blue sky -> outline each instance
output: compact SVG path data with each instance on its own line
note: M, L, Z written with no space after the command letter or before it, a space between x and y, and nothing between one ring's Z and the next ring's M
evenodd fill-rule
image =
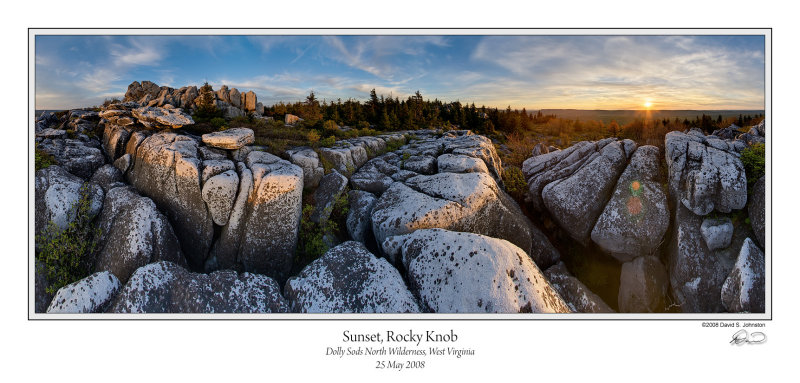
M111 97L121 97L131 82L146 80L176 88L208 82L216 89L223 84L245 91L254 90L265 105L302 100L312 89L320 99L367 99L370 90L404 98L418 90L427 98L513 108L641 109L648 100L654 109L764 109L764 36L360 36L37 36L35 41L36 109L59 109L96 105Z

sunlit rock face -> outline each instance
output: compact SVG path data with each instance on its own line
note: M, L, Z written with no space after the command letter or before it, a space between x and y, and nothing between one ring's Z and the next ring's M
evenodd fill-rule
M632 156L629 164L618 180L613 193L591 232L591 239L605 251L622 262L626 262L642 255L653 254L662 242L668 228L670 218L665 188L661 184L659 178L659 149L654 146L641 146Z
M508 241L471 233L456 232L439 229L422 229L406 235L392 237L383 242L383 250L392 258L399 259L407 270L410 287L418 297L423 310L441 313L473 313L478 312L501 313L566 313L571 311L562 298L550 285L539 269L523 250Z
M746 312L761 313L765 312L765 255L750 238L747 238L742 246L733 269L724 282L721 293L722 303L728 312Z

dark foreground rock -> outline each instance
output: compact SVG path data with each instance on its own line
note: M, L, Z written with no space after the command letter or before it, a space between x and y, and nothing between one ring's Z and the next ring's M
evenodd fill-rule
M119 293L109 312L120 313L257 313L286 312L288 308L286 301L281 295L279 286L274 280L266 276L248 273L239 274L229 270L205 274L192 273L181 267L169 262L156 262L138 269Z
M620 288L618 296L618 304L620 312L636 313L663 312L665 308L669 282L668 276L665 268L657 258L652 256L642 256L623 264L620 279Z
M559 294L564 300L572 312L581 313L611 313L616 312L597 295L576 278L570 274L563 262L559 262L546 270L544 274L550 284Z
M378 258L371 254L360 242L348 241L332 249L306 267L299 275L290 279L286 285L286 294L294 312L313 313L412 313L419 312L418 304L406 286L399 272L383 258Z
M766 229L765 216L766 209L765 200L765 176L763 176L755 183L750 199L748 209L749 217L755 237L762 248L766 248L765 227Z
M393 258L400 259L406 270L411 289L416 293L424 310L441 313L474 313L478 312L501 313L566 313L571 311L564 301L550 285L537 266L523 250L508 241L471 233L456 232L439 229L422 229L406 235L392 237L383 242L383 250Z
M728 312L746 312L761 313L765 312L765 255L749 237L743 245L733 269L724 282L721 293L722 303Z

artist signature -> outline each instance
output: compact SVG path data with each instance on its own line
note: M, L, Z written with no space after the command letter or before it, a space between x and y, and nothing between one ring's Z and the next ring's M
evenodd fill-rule
M746 330L743 329L738 331L734 334L730 343L731 344L739 345L744 344L758 344L765 343L767 338L763 332L753 332L748 334Z

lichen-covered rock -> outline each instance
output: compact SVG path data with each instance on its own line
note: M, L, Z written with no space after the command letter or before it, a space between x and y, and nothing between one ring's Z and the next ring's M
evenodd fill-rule
M326 161L331 167L347 177L352 176L357 169L352 157L351 151L346 148L322 148L319 152L322 161Z
M114 166L110 164L106 164L95 172L90 181L92 183L100 186L106 194L112 189L120 186L124 186L122 173Z
M713 251L708 248L701 234L701 226L703 218L694 214L682 204L677 204L675 213L673 233L668 252L668 267L672 294L683 312L720 312L722 308L719 297L723 282L732 268L733 260L728 258L727 254Z
M479 158L470 157L465 155L443 154L437 158L438 173L443 173L447 172L454 173L460 173L481 172L489 174L489 171L485 163Z
M620 312L638 313L651 312L664 312L669 280L665 268L655 256L642 256L623 264L620 277L620 288L618 296L618 304Z
M392 176L400 171L398 167L388 163L379 156L369 161L363 166L350 178L350 182L353 188L379 195L386 191L395 181Z
M494 146L490 139L482 135L464 134L453 139L444 141L442 153L436 153L434 157L444 153L449 153L457 155L464 155L482 160L489 170L489 174L494 178L498 185L503 185L502 176L503 167L499 156L496 151Z
M604 146L595 158L570 176L550 183L542 189L542 197L544 204L561 227L568 232L573 239L585 245L589 242L590 234L599 216L605 207L619 176L624 170L627 160L623 145L615 142ZM540 156L533 159L544 157Z
M101 271L59 289L48 308L46 313L102 313L108 307L121 287L120 281L111 273L107 271Z
M383 244L383 250L395 258L400 258L407 271L410 286L419 298L422 310L443 313L475 313L479 312L512 313L526 312L541 313L566 313L570 311L565 302L550 285L539 269L523 250L508 241L470 233L455 232L439 229L425 229L401 236L390 237Z
M149 263L165 260L185 265L186 261L180 251L180 245L166 217L159 212L152 200L137 195L130 187L113 188L106 197L105 208L100 218L99 226L107 231L103 232L100 250L95 264L95 270L107 270L111 272L124 283L136 269Z
M253 130L246 128L233 128L222 131L214 132L202 135L202 140L206 145L217 148L229 150L235 150L247 145L253 144L255 142L255 138Z
M183 251L192 267L197 268L202 267L211 247L214 234L212 217L202 196L201 181L201 163L197 152L198 142L188 137L166 131L153 134L143 140L136 150L133 165L127 175L129 182L142 194L152 199L169 220L180 242Z
M751 239L747 238L742 247L733 269L724 282L721 292L722 303L728 312L746 312L761 313L765 312L765 258L764 254Z
M421 156L411 156L403 162L403 169L412 171L421 174L430 175L436 173L437 169L437 165L436 158L430 156L425 155Z
M121 174L126 174L132 164L132 158L131 154L126 153L118 158L113 162L113 166L121 172Z
M70 173L83 179L87 180L101 167L105 164L105 159L101 150L96 147L90 146L92 139L88 144L79 140L69 139L45 139L38 144L37 148L53 156L56 161L62 168Z
M81 189L85 182L76 176L69 173L59 166L53 165L36 172L35 183L35 228L37 235L52 221L59 230L64 230L75 219L74 208L81 198ZM87 191L90 201L89 213L91 217L96 216L102 208L104 195L103 190L99 185L89 183Z
M614 313L613 309L574 276L570 274L563 262L559 262L545 270L544 275L547 279L553 288L563 299L572 312L585 313Z
M765 199L765 176L762 176L755 184L749 201L748 212L749 217L755 237L762 248L766 248L765 227L765 214L766 210Z
M226 225L234 203L239 184L239 178L237 174L234 170L228 170L209 178L209 179L203 183L202 196L207 205L209 211L215 224L222 226Z
M360 242L348 241L330 250L303 269L299 275L290 279L286 285L286 293L294 312L341 313L419 313L419 307L415 299L406 286L399 272L383 258L377 258L366 249Z
M704 219L701 225L701 233L709 250L713 250L726 248L730 245L734 227L731 219L727 217L713 218L708 217Z
M311 222L319 223L327 221L333 211L336 201L344 192L349 180L334 169L328 174L324 176L320 182L319 186L314 193L314 206L310 216Z
M375 196L369 192L358 190L353 190L348 193L349 209L346 224L349 235L356 241L366 243L368 238L372 237L372 225L371 214L377 200Z
M591 232L591 239L602 249L622 262L627 262L638 256L653 254L661 243L667 231L670 219L666 193L658 178L659 170L659 149L654 146L642 146L635 151L631 158L630 163L620 177L610 199Z
M304 175L304 184L306 188L313 188L318 186L324 174L324 168L320 165L319 156L313 149L304 147L302 148L290 149L286 151L292 163L302 168Z
M299 167L266 152L252 151L247 155L246 164L239 162L238 169L240 182L237 195L227 225L222 228L219 239L215 243L209 259L213 258L220 268L234 268L261 274L265 274L282 281L287 277L292 265L302 210L303 170Z
M209 274L192 273L181 267L169 262L157 262L139 268L121 290L108 312L118 313L279 313L288 311L288 305L280 293L280 287L274 280L266 276L248 273L239 274L229 270L219 271Z
M391 236L406 234L419 229L438 228L482 234L508 240L520 247L534 259L539 266L546 267L556 262L560 256L547 239L524 215L514 201L498 187L491 176L485 173L441 173L431 176L420 175L409 179L404 183L396 182L380 197L372 212L372 225L376 240L380 243Z
M705 215L714 210L725 213L744 208L747 201L747 181L743 165L737 154L722 150L706 145L705 137L673 131L668 133L665 138L666 158L669 171L669 187L670 195L697 215Z
M531 155L533 157L535 157L539 155L546 154L550 152L549 148L542 142L541 142L537 144L536 144L532 150Z
M106 124L104 131L102 143L102 147L109 159L113 162L125 153L125 149L128 141L133 131L131 128L114 124Z

